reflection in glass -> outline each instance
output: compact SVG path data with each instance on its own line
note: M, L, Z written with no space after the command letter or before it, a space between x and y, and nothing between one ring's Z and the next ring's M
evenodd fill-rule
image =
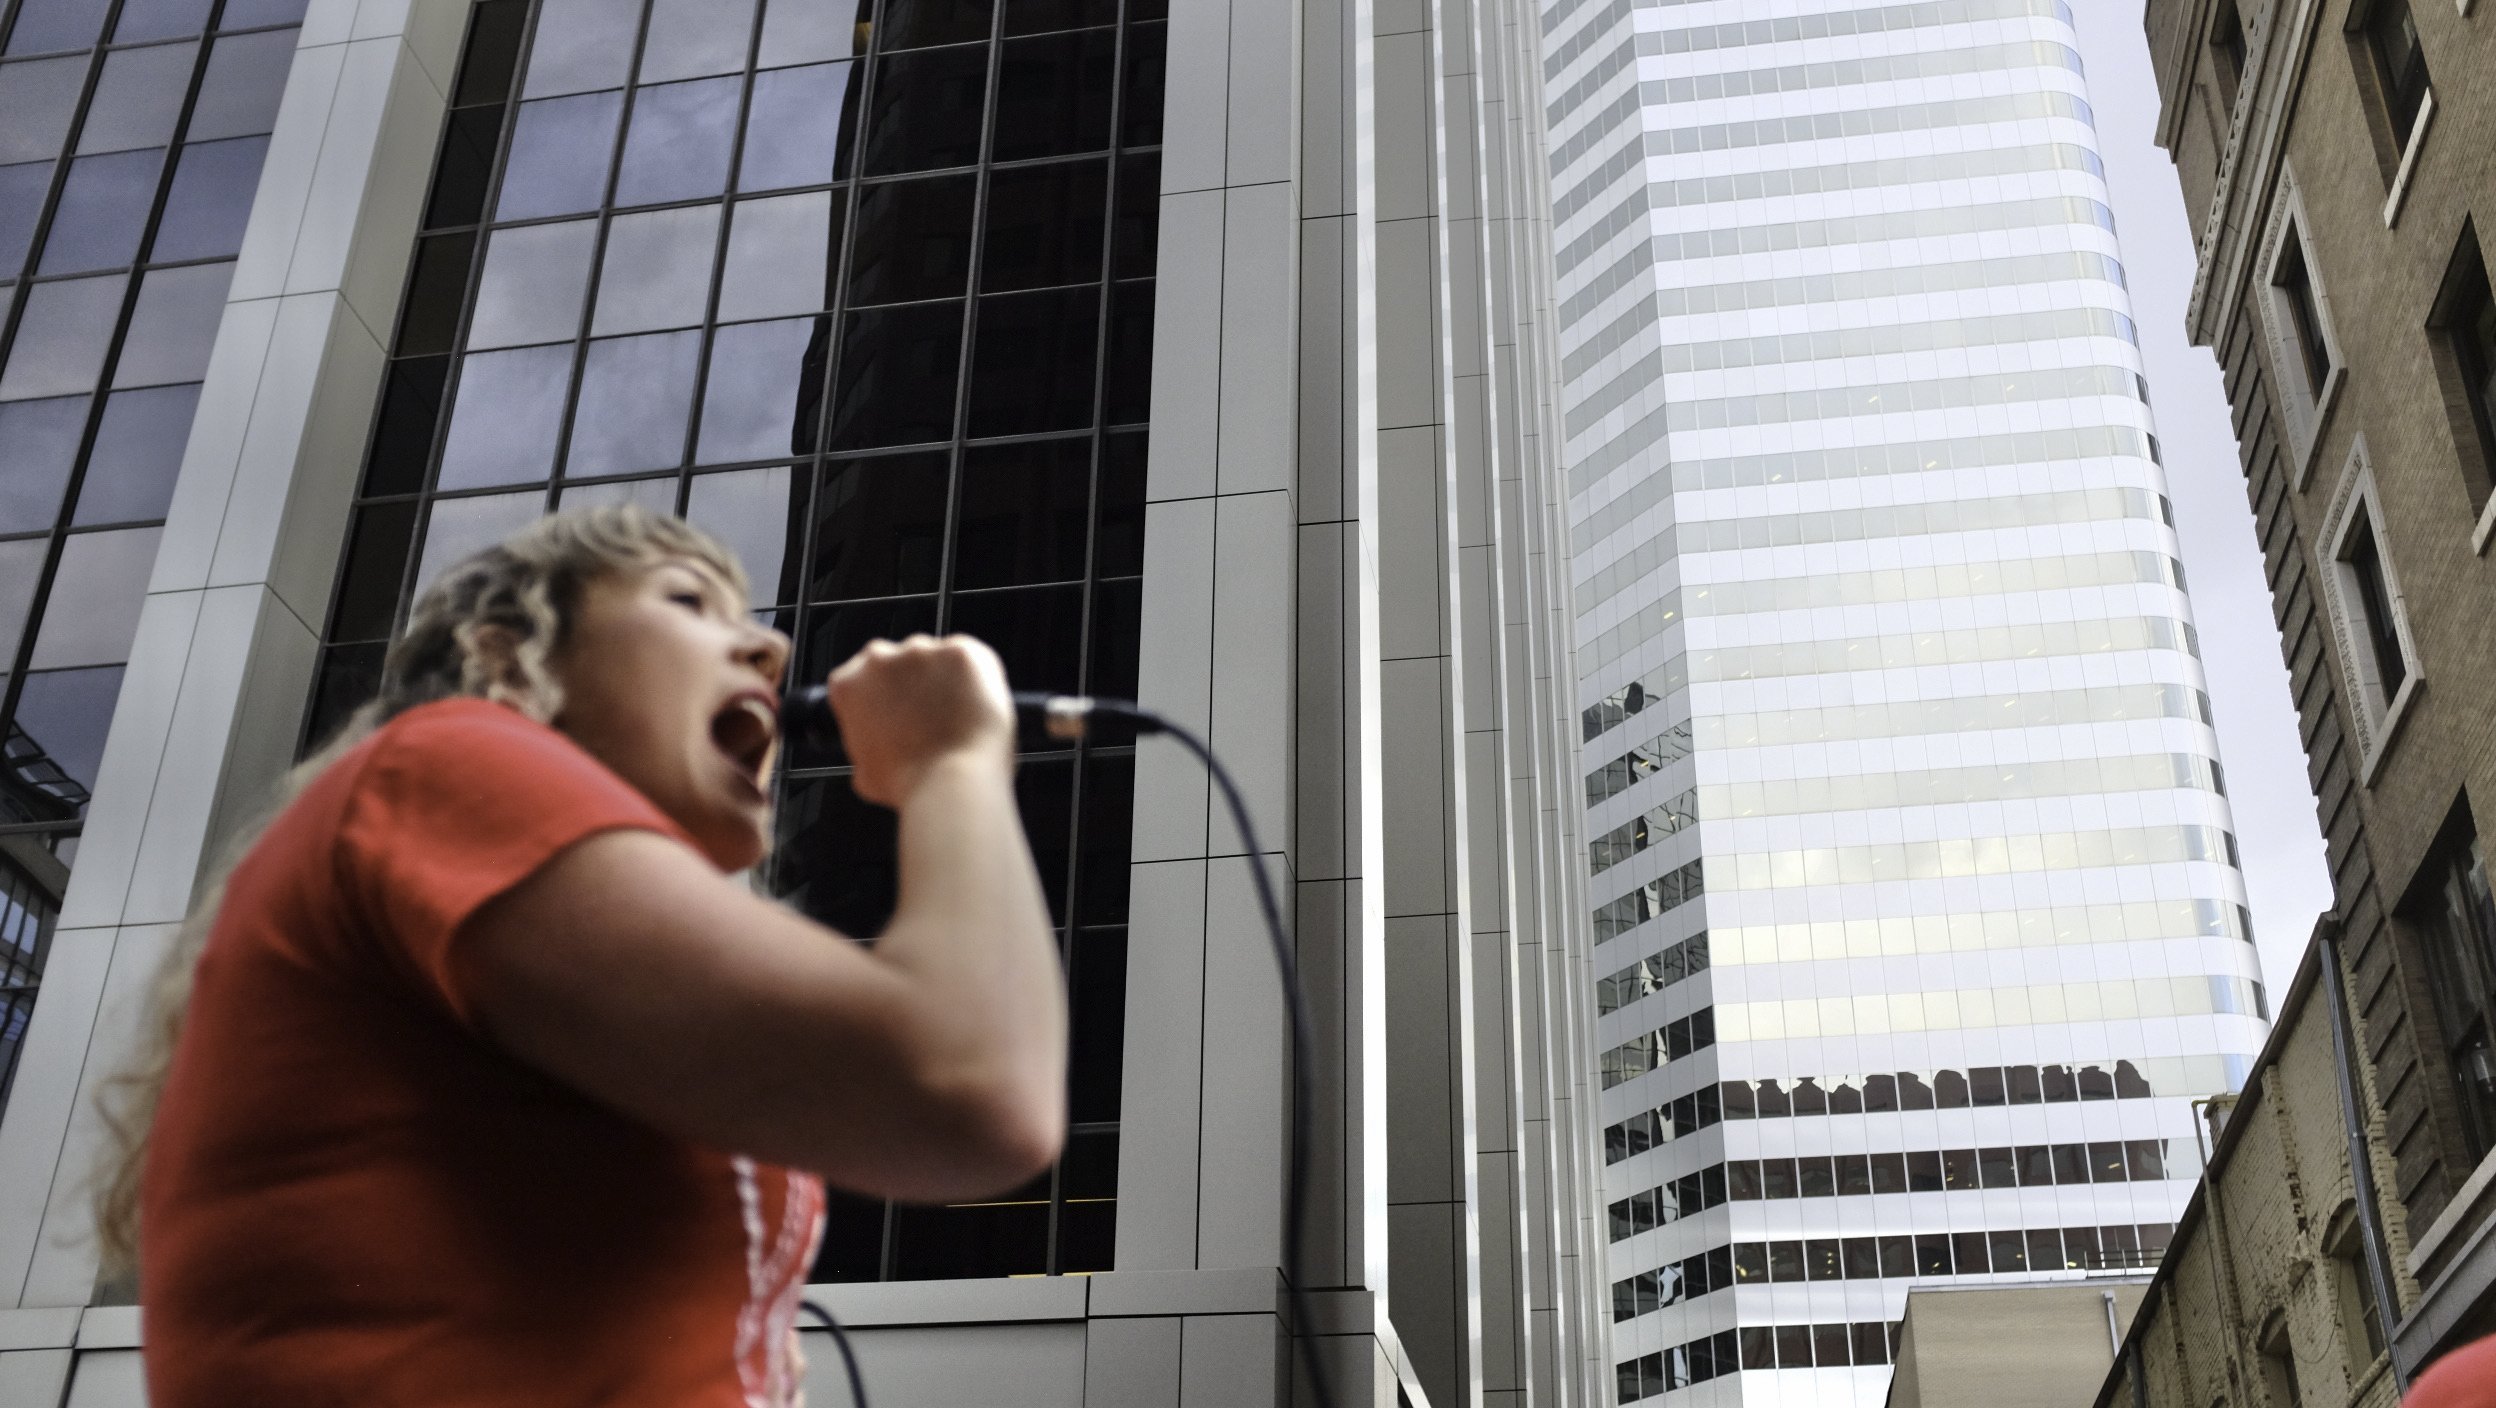
M860 448L934 441L952 436L956 385L959 376L962 308L959 300L860 311L849 314L843 332L832 433L834 448Z
M1094 551L1094 572L1101 577L1141 574L1143 562L1143 533L1148 437L1142 432L1104 436L1097 506L1098 521Z
M755 0L653 0L637 81L645 84L733 72L743 68L751 38Z
M969 175L869 184L859 192L848 302L854 306L960 296L967 282L972 236L976 178Z
M1079 583L1059 586L961 594L954 598L950 629L983 639L999 653L1016 688L1071 693L1082 691L1081 654L1083 591Z
M218 28L225 31L301 21L307 8L307 0L227 0L218 20Z
M873 111L869 119L863 167L866 175L880 175L968 165L978 159L988 62L988 46L976 44L902 54L879 59Z
M1080 161L997 171L991 176L985 217L981 280L985 292L1096 282L1100 276L1107 193L1107 163L1102 161Z
M467 292L478 237L475 231L463 231L418 241L395 349L402 356L444 353L452 349L455 340L461 304ZM509 299L511 291L505 288L495 296L498 303ZM476 332L471 329L471 345L476 345ZM497 277L489 272L489 284ZM586 255L580 260L585 270Z
M124 667L117 663L108 666L28 673L13 717L17 728L81 792L92 793L123 675ZM12 750L12 766L23 775L42 772L19 752L23 744ZM50 791L68 793L56 785Z
M1007 36L1114 24L1117 18L1117 0L1010 0L1004 20L1004 32Z
M563 345L471 354L462 359L460 381L439 471L439 488L455 489L544 480L550 475L574 349Z
M0 168L0 277L16 277L22 266L49 187L53 166L49 160Z
M22 0L12 25L7 50L10 55L54 52L62 50L91 47L100 39L110 0Z
M807 779L785 787L776 818L778 835L770 885L781 901L847 935L874 936L889 918L896 899L895 813L857 799L845 777Z
M1133 280L1113 285L1102 415L1106 424L1139 424L1149 419L1156 282L1151 280Z
M1134 760L1132 754L1093 752L1086 761L1078 838L1079 848L1075 920L1082 925L1124 924L1128 918L1134 782ZM1117 1032L1123 1024L1113 1012L1101 1026L1105 1032ZM1106 1082L1107 1091L1116 1091L1117 1081ZM1087 947L1095 936L1087 933L1083 941ZM1114 1113L1086 1117L1114 1118Z
M597 335L689 326L700 323L709 294L711 271L722 207L711 204L615 216L610 223L591 332Z
M380 640L389 634L395 617L419 505L412 501L402 500L368 505L359 511L349 541L330 634L342 641Z
M297 41L296 31L272 30L216 40L184 134L187 141L197 142L271 132Z
M1138 682L1141 624L1142 579L1132 577L1098 584L1094 591L1093 652L1085 692L1113 698L1135 698ZM1103 727L1095 732L1104 743L1130 740L1132 733Z
M63 544L29 666L36 670L116 664L126 659L163 529L150 527L71 535Z
M991 160L1004 161L1104 150L1109 144L1112 85L1109 78L1116 59L1116 31L1096 29L1007 41L1000 63Z
M831 191L742 201L735 205L717 314L719 321L730 322L815 312L828 306L829 252L838 248L840 210Z
M268 143L266 136L186 145L180 154L149 258L159 262L233 256L239 251Z
M89 402L86 396L0 404L0 534L44 530L53 526L84 428Z
M786 465L693 477L685 516L732 549L749 574L753 603L761 607L796 602L797 572L803 543L793 531L804 520L792 511L791 488L793 473Z
M380 410L365 473L365 494L408 493L421 488L439 420L451 360L447 355L405 359L393 364L382 389Z
M809 378L821 377L821 365L808 365L807 354L819 320L810 318L722 327L714 337L697 456L702 463L726 463L810 452L816 436L811 411L820 404L807 395Z
M640 0L544 0L539 12L522 96L536 98L621 86L626 80L640 16Z
M107 56L78 137L77 152L85 154L163 147L171 141L197 52L197 44L175 44L112 52Z
M1083 574L1089 511L1092 441L1085 438L995 446L975 446L965 451L957 521L955 587L982 588L1080 579Z
M115 24L113 38L115 43L133 43L146 40L197 34L205 29L213 0L123 0Z
M865 0L767 0L758 59L759 66L768 69L848 57L862 50L866 31L861 14Z
M201 388L193 384L115 392L108 400L81 486L73 523L79 526L160 519L165 516Z
M1071 1274L1110 1269L1114 1250L1118 1143L1115 1131L1073 1134L1068 1141L1060 1172L1061 1218L1057 1238L1057 1272ZM1086 964L1094 965L1104 995L1085 1010L1098 1014L1090 1020L1074 1019L1074 1060L1083 1070L1100 1073L1090 1079L1070 1079L1071 1091L1106 1090L1111 1096L1108 1114L1075 1114L1076 1119L1115 1119L1121 1048L1111 1044L1122 1034L1125 978L1123 931L1108 931L1098 936L1086 933L1075 956L1077 982ZM1086 1060L1086 1046L1112 1045L1107 1059ZM1115 951L1095 959L1095 947Z
M630 206L714 196L725 190L742 84L740 78L728 77L660 85L637 90L616 189L615 205Z
M885 0L876 20L875 37L880 48L888 52L987 39L990 34L994 0Z
M0 162L11 163L55 157L63 150L87 67L86 57L80 56L0 65Z
M740 190L752 191L820 184L851 174L857 117L856 64L844 62L763 72L754 79L738 181Z
M477 289L467 346L482 349L573 339L579 332L597 222L585 220L503 229L492 234ZM434 240L419 258L417 292L428 269L426 259ZM435 305L455 317L457 294ZM410 350L430 350L434 339L420 338ZM414 318L420 306L411 291L409 316ZM409 345L407 330L402 329L401 344Z
M675 466L682 461L700 343L698 331L659 334L591 342L584 367L565 470L567 477L577 478Z
M497 219L510 220L589 212L604 198L609 158L621 112L621 93L604 92L521 103L519 107L496 208Z
M450 116L437 159L435 183L424 222L428 228L473 224L482 218L495 150L499 143L506 109L496 106L454 110Z
M935 591L939 583L948 489L947 455L937 452L832 462L824 467L821 493L814 509L814 555L808 599L823 601Z
M471 553L498 542L543 513L547 501L541 491L531 490L527 492L435 500L429 516L415 587L420 594L443 568Z
M1159 146L1162 140L1167 24L1131 24L1127 32L1119 142L1126 147Z
M1113 278L1150 277L1155 273L1160 206L1160 156L1156 151L1120 157L1116 218L1112 249Z
M1098 285L988 296L980 298L973 361L968 433L977 437L1080 428L1092 423L1099 307Z
M14 659L20 643L28 609L31 604L49 546L47 538L34 538L0 542L0 658Z
M480 0L471 15L469 36L451 95L452 105L462 107L484 104L501 104L508 101L520 58L520 47L530 8L526 0Z
M46 238L38 272L49 275L119 267L134 263L149 209L153 202L163 153L160 149L83 157L73 160Z
M125 274L45 283L27 289L18 329L5 370L0 370L0 401L87 392L96 386L127 281Z
M198 381L203 377L223 313L234 267L230 262L150 270L143 278L112 380L115 388Z
M678 479L672 474L660 477L564 486L559 490L556 509L623 504L633 504L655 514L674 515L676 511Z

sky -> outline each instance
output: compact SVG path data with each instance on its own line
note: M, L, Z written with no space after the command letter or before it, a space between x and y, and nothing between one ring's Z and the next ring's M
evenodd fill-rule
M2211 352L2189 343L2183 315L2195 275L2194 239L2172 163L2155 141L2158 95L2142 24L2143 0L2071 0L2078 33L2176 519L2265 981L2276 1005L2331 893L2313 798L2221 377Z

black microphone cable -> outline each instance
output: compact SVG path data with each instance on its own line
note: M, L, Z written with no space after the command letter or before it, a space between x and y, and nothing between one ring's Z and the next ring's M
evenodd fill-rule
M1084 739L1095 715L1129 721L1139 737L1159 734L1178 743L1204 766L1223 798L1243 846L1287 1007L1292 1090L1282 1262L1292 1323L1286 1334L1294 1344L1315 1332L1300 1261L1310 1169L1313 1109L1311 1017L1270 877L1262 861L1262 845L1238 784L1204 739L1182 725L1130 701L1017 690L1011 697L1018 711L1038 717L1050 737L1069 742ZM825 686L815 684L787 695L780 706L784 734L826 734L835 726ZM857 1408L867 1408L862 1380L845 1331L820 1304L803 1303L831 1332L845 1361ZM1313 1351L1307 1362L1317 1408L1336 1408L1330 1380Z

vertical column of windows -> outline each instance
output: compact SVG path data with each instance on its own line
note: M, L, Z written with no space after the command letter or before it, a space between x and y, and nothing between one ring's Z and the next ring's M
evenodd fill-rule
M296 39L305 0L21 0L0 30L0 1062L10 1072L38 990L52 926L103 750L153 561Z
M798 672L818 678L870 638L961 630L997 647L1018 687L1130 695L1136 674L1166 10L1157 0L744 0L483 0L472 22L336 592L307 743L323 736L372 690L391 631L434 570L556 506L623 499L687 516L736 548L753 576L757 610L798 640ZM837 1201L818 1279L924 1278L1105 1269L1113 1225L1133 740L1111 733L1071 748L1031 733L1024 738L1017 793L1066 956L1075 1009L1068 1156L1037 1184L981 1206L922 1209ZM772 886L792 903L853 935L878 931L893 905L893 817L856 799L838 747L797 746L786 757Z

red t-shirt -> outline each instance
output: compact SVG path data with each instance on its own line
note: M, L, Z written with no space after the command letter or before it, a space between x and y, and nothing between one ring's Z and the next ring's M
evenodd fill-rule
M2445 1354L2412 1384L2403 1408L2483 1408L2496 1402L2496 1337L2480 1339Z
M559 733L500 705L464 698L413 709L343 756L282 813L233 874L207 946L149 1144L142 1191L142 1285L149 1399L158 1408L245 1404L566 1408L777 1408L797 1402L796 1302L822 1226L822 1189L815 1177L714 1152L661 1134L510 1057L479 1035L452 957L464 920L581 839L621 827L685 836L638 792Z

